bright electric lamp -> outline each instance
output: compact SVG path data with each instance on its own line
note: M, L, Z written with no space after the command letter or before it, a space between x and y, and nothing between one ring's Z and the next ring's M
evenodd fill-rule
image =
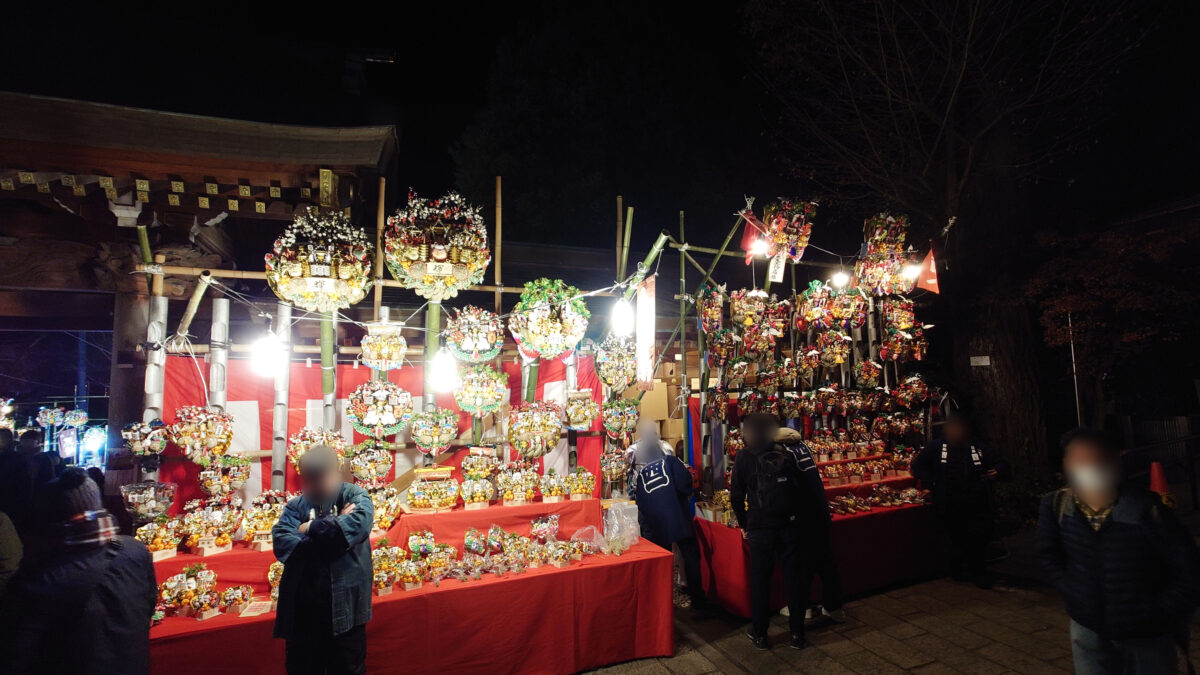
M250 358L252 370L258 375L264 377L274 377L286 367L288 359L285 347L277 335L269 331L253 343L251 347Z
M904 266L902 273L905 279L909 280L913 280L919 277L923 268L920 264L912 263Z
M768 244L766 240L760 238L754 240L751 245L750 253L755 256L765 256L768 249Z
M84 450L90 452L97 452L104 447L106 440L106 435L101 427L90 427L84 435L82 443Z
M622 337L627 337L633 333L635 325L635 313L632 305L626 298L620 298L613 306L611 314L611 330L613 334Z
M432 386L436 392L441 393L450 392L458 386L458 376L456 363L454 357L447 349L443 348L437 352L432 361L430 374Z
M831 284L837 288L843 288L850 282L850 276L845 272L840 270L834 274L831 279Z

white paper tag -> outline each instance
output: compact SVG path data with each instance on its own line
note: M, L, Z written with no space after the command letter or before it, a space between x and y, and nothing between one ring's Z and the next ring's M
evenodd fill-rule
M770 261L768 269L768 277L771 283L779 283L783 281L786 257L786 253L781 251L773 257Z
M428 262L426 265L426 273L430 275L439 276L451 276L453 273L453 265L450 263Z

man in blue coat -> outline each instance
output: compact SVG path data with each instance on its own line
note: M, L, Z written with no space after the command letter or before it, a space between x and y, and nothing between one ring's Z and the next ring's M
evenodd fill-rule
M299 460L304 494L289 501L272 531L275 557L285 565L280 583L274 636L286 639L286 666L289 674L365 674L366 637L365 625L371 618L372 562L369 537L373 524L373 505L365 489L343 482L337 455L326 445L312 446Z
M1195 541L1157 494L1121 481L1119 452L1102 432L1078 428L1064 437L1063 469L1069 486L1045 496L1041 504L1037 535L1037 550L1051 582L1064 597L1070 619L1070 632L1075 670L1082 675L1129 673L1175 673L1177 668L1176 643L1186 644L1188 621L1200 600L1200 558Z

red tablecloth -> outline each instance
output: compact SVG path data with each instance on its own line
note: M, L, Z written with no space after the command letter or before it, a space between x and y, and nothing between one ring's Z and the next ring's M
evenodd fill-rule
M367 627L369 673L571 673L621 661L674 654L671 554L643 540L621 556L588 556L564 569L549 566L496 578L490 575L467 583L451 580L412 591L395 590L391 595L374 598L374 617ZM163 675L206 675L213 672L282 673L284 641L271 639L274 613L248 618L223 615L204 621L173 616L151 630L151 671ZM218 571L218 584L224 586L226 570L218 558L235 555L235 551L208 559Z
M845 595L856 595L906 581L927 578L939 570L937 532L932 508L925 505L910 505L845 516L836 516L832 525L832 543ZM739 529L697 517L695 524L701 551L703 580L706 593L732 614L745 617L750 615L748 567L748 545ZM779 570L777 566L772 592L774 609L785 605ZM814 598L819 598L818 585L814 583Z
M502 506L498 502L484 509L466 510L461 507L449 512L426 514L404 514L398 517L386 536L391 544L406 548L409 534L416 531L427 530L432 531L437 542L450 544L456 547L461 555L464 536L467 529L472 526L484 532L492 524L497 524L507 531L529 536L531 519L556 513L559 517L559 539L568 539L580 528L591 525L602 531L603 515L600 499L590 499L581 501L566 501L555 503L543 503L538 501L516 506Z

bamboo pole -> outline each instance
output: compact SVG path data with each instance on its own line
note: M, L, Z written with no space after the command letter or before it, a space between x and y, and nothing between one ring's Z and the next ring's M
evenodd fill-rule
M618 279L623 278L621 271L623 232L624 224L623 215L624 211L623 204L623 197L617 194L616 203L616 244L615 248L616 262L616 276Z
M336 337L336 314L331 311L322 315L320 327L320 344L322 379L322 413L323 427L327 430L336 430L338 427L336 411L336 354L337 350Z
M690 395L687 368L687 346L686 335L687 299L685 294L686 286L686 268L685 251L680 251L679 270L680 275L679 284L679 325L682 337L681 344L681 372L682 385L679 390L683 393L683 399L681 415L684 422L683 440L684 444L684 454L690 464L694 463L691 459L690 425L688 419L690 408ZM685 212L681 210L679 214L679 225L680 241L686 241L685 230Z
M661 232L644 259L638 263L637 271L630 279L623 293L623 297L627 300L631 299L636 292L637 287L647 275L651 267L662 251L666 244L670 240L670 236L666 231Z
M502 257L502 176L495 176L495 217L496 227L494 265L494 281L496 288L494 292L494 310L497 315L502 314Z
M424 378L423 393L424 411L432 411L435 406L435 394L432 376L432 363L437 353L440 341L441 307L440 301L430 301L427 306L425 321L424 368L423 374Z
M624 279L627 274L628 261L632 228L632 223L634 210L633 207L627 207L626 212L626 217L623 232L623 241L621 253L620 270L618 279Z
M228 298L219 297L213 299L211 307L212 317L210 332L211 355L208 375L209 405L221 411L225 410L227 403L227 370L228 354L230 302Z
M385 207L386 179L380 175L376 224L374 275L375 286L373 290L374 294L373 303L373 320L379 320L382 301L383 264L384 259L383 246L383 233L386 222Z
M285 490L286 450L288 435L288 403L290 386L291 344L291 324L292 308L290 304L283 302L278 302L273 328L284 349L286 357L284 367L275 373L273 385L272 430L272 445L270 453L272 459L271 490Z

